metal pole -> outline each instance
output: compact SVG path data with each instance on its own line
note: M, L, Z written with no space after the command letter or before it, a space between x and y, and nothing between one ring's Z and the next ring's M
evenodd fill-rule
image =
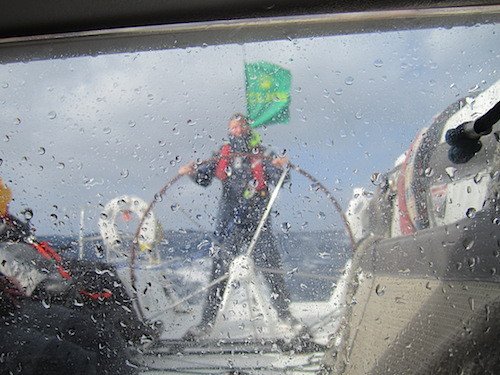
M79 240L79 258L80 260L83 259L84 253L84 226L85 212L85 208L82 208L80 214L80 221Z
M265 222L267 219L271 210L272 206L277 198L279 190L284 182L287 172L288 174L289 168L285 166L281 175L272 193L268 203L261 219L252 239L249 245L246 255L249 256L252 254L254 248L259 237Z

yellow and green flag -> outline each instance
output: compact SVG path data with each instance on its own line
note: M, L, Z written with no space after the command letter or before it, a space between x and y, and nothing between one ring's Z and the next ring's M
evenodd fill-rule
M288 123L290 118L289 107L291 99L290 93L291 87L291 75L290 71L277 65L266 62L259 62L245 64L246 85L247 113L253 128L265 125L280 123Z

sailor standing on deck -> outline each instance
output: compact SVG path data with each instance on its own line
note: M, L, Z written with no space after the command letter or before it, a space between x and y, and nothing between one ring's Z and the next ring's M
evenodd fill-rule
M230 264L235 257L245 251L255 232L269 199L268 185L277 183L284 165L288 163L288 158L278 157L261 145L259 135L251 131L248 121L243 115L237 114L231 117L229 123L229 143L224 145L213 160L196 168L193 161L180 168L179 175L189 175L198 185L209 186L215 176L222 181L223 193L220 201L216 234L220 242L220 250L212 256L213 262L211 280L215 280L227 272ZM226 279L209 289L204 308L201 322L186 333L185 338L192 339L209 333L216 319L217 312L221 304L227 283ZM268 217L252 254L257 267L268 268L281 268L281 258L276 245L276 240L272 233L270 220ZM289 310L290 297L282 275L274 273L263 273L270 287L272 295L271 301L277 311L279 317L286 325L297 325L298 321L292 316Z

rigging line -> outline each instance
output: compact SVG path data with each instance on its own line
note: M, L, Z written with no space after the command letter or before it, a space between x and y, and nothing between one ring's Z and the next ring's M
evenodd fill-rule
M315 322L309 325L309 329L313 329L319 326L324 327L324 325L328 323L328 321L332 322L332 319L338 319L341 317L337 316L335 316L339 313L337 312L343 308L344 307L341 307L336 310L333 311L326 314L322 317L318 318ZM334 333L330 333L330 335L332 334Z
M290 275L305 278L319 279L333 281L338 281L339 277L313 274L309 273L293 272L293 270L289 271L284 270L280 269L267 268L255 267L255 269L264 273L268 273L279 274Z
M167 311L172 309L185 302L186 302L197 295L222 281L228 278L230 274L226 274L214 280L207 285L197 290L173 304L160 311L151 317L149 318L154 319L160 316ZM291 274L295 276L307 278L320 279L331 281L338 281L338 277L334 277L322 275L318 275L303 273L290 273L290 271L281 270L277 269L264 268L256 267L256 270L263 272L272 273L287 274Z
M306 373L317 374L320 369L319 365L314 369L305 369L300 365L295 366L288 366L283 368L263 367L228 367L221 370L221 367L212 367L190 368L167 368L155 367L141 368L141 370L147 373L154 372L173 373L177 373L197 375L203 374L216 375L240 374L241 371L245 371L241 374L250 374L255 372L253 371L264 371L267 373L275 373L282 374L288 371L300 370L300 373Z
M194 219L192 215L187 211L177 202L173 200L169 199L170 201L176 205L179 211L183 214L199 229L203 231L204 232L210 233L210 231L206 230L199 222L198 220Z
M275 373L282 374L288 371L300 370L300 373L306 373L317 374L320 369L319 365L314 369L305 369L300 365L295 366L290 366L283 368L261 367L229 367L222 370L221 367L186 368L152 368L140 369L148 373L152 372L175 373L190 374L195 375L206 374L213 375L244 374L250 374L255 372L253 371L264 371L267 373ZM245 371L242 373L239 371Z
M133 300L137 301L136 305L137 307L138 313L143 321L146 320L141 306L140 305L137 290L135 283L135 274L134 270L135 262L135 255L136 243L138 243L140 232L145 220L152 208L157 199L159 199L155 197L162 197L166 190L182 177L182 175L178 174L173 178L166 184L149 204L141 219L134 235L134 239L132 243L130 254L130 277L133 294Z
M339 277L330 276L313 274L308 273L304 273L289 271L279 269L267 268L255 267L256 270L264 273L268 273L281 274L292 275L295 277L309 278L313 279L333 281L338 281ZM213 281L209 284L197 290L189 295L185 297L181 300L159 312L149 319L153 319L159 316L165 312L176 307L180 304L187 301L192 298L204 291L229 277L230 275L226 274Z
M215 285L229 277L230 276L226 273L208 284L192 293L173 304L164 309L165 310L160 311L151 317L150 319L154 319L158 317L162 314L171 309L172 309L189 300L195 296Z
M316 374L319 369L318 367L320 363L307 362L306 364L300 364L289 366L278 367L274 366L230 366L228 367L205 364L200 364L200 367L179 367L175 368L169 367L161 368L163 367L153 367L145 365L138 366L141 371L153 372L166 371L170 371L176 373L180 372L190 374L207 374L205 371L210 371L208 374L226 374L228 370L231 371L266 371L266 373L271 372L282 373L287 371L300 369L302 373L312 373ZM181 361L195 365L198 363L191 361ZM314 367L314 368L309 369L303 366Z
M250 243L247 250L246 255L249 257L252 253L254 249L263 227L268 217L271 210L272 206L276 200L279 193L279 190L283 184L289 169L288 167L284 167L279 179L273 191L263 214Z

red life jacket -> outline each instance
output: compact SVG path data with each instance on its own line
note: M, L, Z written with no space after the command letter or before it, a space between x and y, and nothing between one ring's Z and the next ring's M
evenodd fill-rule
M262 155L259 148L259 153L255 156L251 156L250 159L253 175L254 178L257 183L255 189L257 191L261 191L267 188L267 183L265 177L263 167ZM229 155L232 153L231 146L228 144L223 146L220 153L221 157L220 157L216 168L215 175L218 178L223 181L227 179L228 175L227 171L232 158L233 157Z

